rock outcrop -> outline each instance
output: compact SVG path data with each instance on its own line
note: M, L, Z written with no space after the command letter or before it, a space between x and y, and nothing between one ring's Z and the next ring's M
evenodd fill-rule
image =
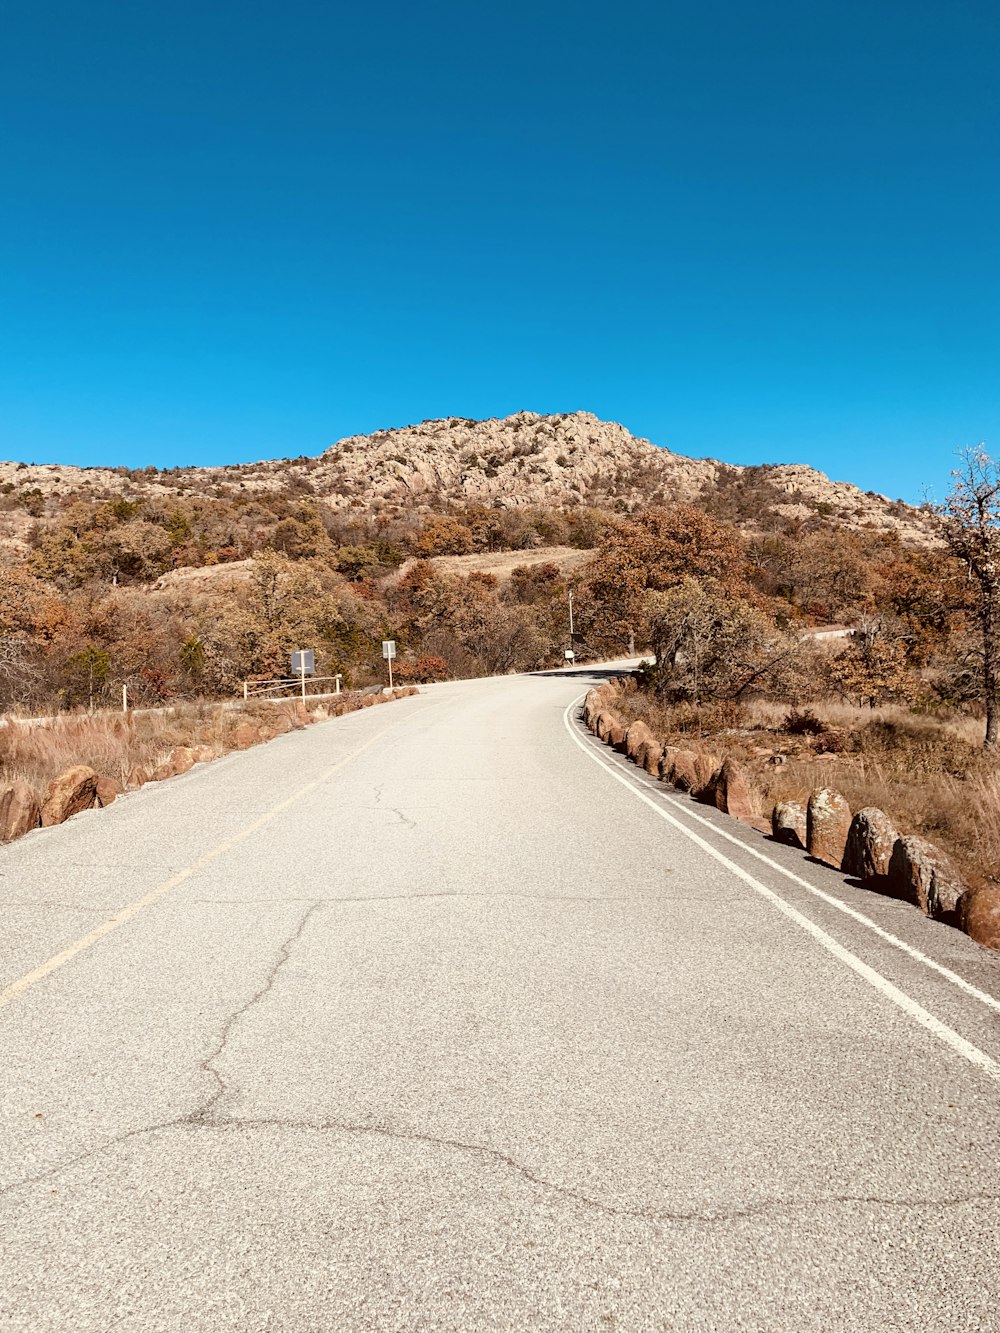
M753 469L685 456L633 435L624 427L584 411L549 415L523 411L502 419L472 420L451 417L342 439L317 457L276 460L217 468L187 468L139 475L98 468L84 470L67 466L0 462L0 483L46 496L79 492L167 498L183 493L300 494L303 488L331 509L347 509L359 501L404 506L410 511L445 504L500 507L595 504L634 507L664 496L688 502L719 487L753 486L755 502L749 512L769 511L781 519L807 519L821 513L847 528L889 531L913 542L937 542L939 525L932 514L830 479L805 465L767 465Z
M41 822L43 827L58 825L74 815L94 806L97 796L98 775L94 770L84 765L77 765L63 772L50 783L41 811Z
M924 913L936 919L950 921L957 919L958 905L966 887L952 861L945 853L925 839L910 836L899 838L894 845L888 869L888 880L890 891L918 905Z
M841 867L844 873L866 881L884 880L888 875L890 862L894 846L899 836L898 832L886 814L876 807L865 807L854 815L849 830Z
M820 788L811 793L807 805L807 850L810 855L839 869L842 863L852 817L848 803L841 793L829 788Z

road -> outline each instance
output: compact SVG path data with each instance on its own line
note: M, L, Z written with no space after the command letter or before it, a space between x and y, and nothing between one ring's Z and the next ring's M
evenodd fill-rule
M0 1328L15 1330L297 1331L382 1330L996 1330L1000 1207L1000 961L962 936L664 790L582 732L572 705L596 674L579 672L433 686L420 696L318 725L133 794L0 850Z

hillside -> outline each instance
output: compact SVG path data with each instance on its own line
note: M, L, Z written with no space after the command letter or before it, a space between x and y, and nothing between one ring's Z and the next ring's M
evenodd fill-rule
M501 508L595 505L622 511L659 501L696 500L750 529L768 514L780 520L804 519L817 514L853 528L897 531L903 539L921 544L933 539L933 520L927 513L838 481L804 465L769 465L747 468L687 457L632 435L626 428L584 412L547 416L523 411L508 418L479 421L448 418L341 440L320 455L213 468L130 470L0 462L0 492L8 498L8 512L34 514L70 499L186 495L234 498L271 494L315 498L335 510L367 508L377 511L473 505Z

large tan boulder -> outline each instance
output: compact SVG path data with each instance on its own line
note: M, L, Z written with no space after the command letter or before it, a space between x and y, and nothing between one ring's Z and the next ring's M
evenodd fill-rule
M642 746L638 754L636 762L651 776L659 777L663 751L663 745L656 737L652 738Z
M777 801L774 806L771 817L771 831L773 839L780 843L805 850L807 843L807 814L805 802L793 800Z
M719 765L719 760L714 756L693 751L680 749L675 754L667 779L679 790L689 792L697 792L710 780Z
M142 766L136 765L129 772L127 780L127 787L131 789L140 788L151 780L149 771Z
M188 772L196 763L195 751L190 747L181 746L174 749L171 756L171 761L175 776Z
M697 799L704 804L712 805L721 812L748 822L755 818L754 804L746 774L737 761L731 757L727 757L719 768L697 793Z
M41 827L41 804L33 787L22 779L4 788L0 796L0 840L6 842L18 838L28 831Z
M96 791L97 804L103 808L113 803L120 793L120 789L117 782L110 777L102 776L98 780Z
M990 886L967 891L959 898L958 917L961 928L975 941L989 948L1000 950L1000 888Z
M849 830L841 866L842 872L865 881L882 880L887 876L894 846L899 836L898 831L884 812L874 807L865 807L854 815Z
M606 741L609 730L614 721L613 715L606 709L601 709L598 713L595 720L595 730L596 734L601 741Z
M839 869L842 863L852 817L850 807L842 794L830 788L821 788L812 792L807 803L807 850L810 855Z
M50 783L46 797L41 809L41 822L43 827L58 825L74 815L94 806L97 794L98 775L93 769L83 765L77 765L63 772Z
M659 777L664 781L670 781L670 775L675 758L679 751L679 747L666 744L662 749L659 767Z
M236 726L232 734L231 742L234 749L244 750L261 742L263 738L263 734L260 728L248 721L243 721Z
M585 698L582 713L585 725L593 732L595 728L598 714L604 706L604 701L600 695L599 691L596 687L589 690Z
M888 870L889 891L919 906L924 913L936 919L952 921L956 919L959 901L966 889L959 873L948 855L926 840L918 837L899 837L893 847Z
M652 776L659 776L664 746L654 735L645 722L637 720L624 729L623 736L618 746L631 760Z

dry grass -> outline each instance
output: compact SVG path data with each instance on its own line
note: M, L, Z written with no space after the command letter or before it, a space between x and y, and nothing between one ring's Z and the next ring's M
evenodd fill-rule
M12 719L0 729L0 786L24 779L43 799L51 780L72 766L83 764L114 780L123 791L136 767L151 773L178 747L203 748L216 758L237 748L245 748L246 734L236 737L237 728L250 726L255 743L305 725L300 701L279 704L253 703L236 707L208 703L184 705L160 712L122 714L59 715L47 720L21 723ZM337 712L353 711L362 705L363 695L348 691L337 700ZM314 720L326 716L334 701L315 701L307 707Z
M880 808L892 818L901 833L924 836L952 854L970 885L1000 883L1000 763L982 750L983 723L973 718L924 716L897 706L873 711L822 699L807 706L820 725L816 734L792 734L783 727L791 708L776 702L755 701L741 710L669 707L638 690L626 688L619 709L630 718L642 716L665 742L720 755L733 754L745 763L758 804L758 813L767 817L777 799L805 799L814 788L830 785L843 793L854 811L868 805ZM784 764L767 763L772 754L786 756Z
M438 573L467 576L472 573L486 573L494 575L501 583L509 580L515 568L548 563L554 564L564 573L582 566L593 558L594 551L566 546L551 546L499 552L486 552L457 556L438 556L429 558L429 562ZM397 577L403 577L416 561L408 560L400 568Z

